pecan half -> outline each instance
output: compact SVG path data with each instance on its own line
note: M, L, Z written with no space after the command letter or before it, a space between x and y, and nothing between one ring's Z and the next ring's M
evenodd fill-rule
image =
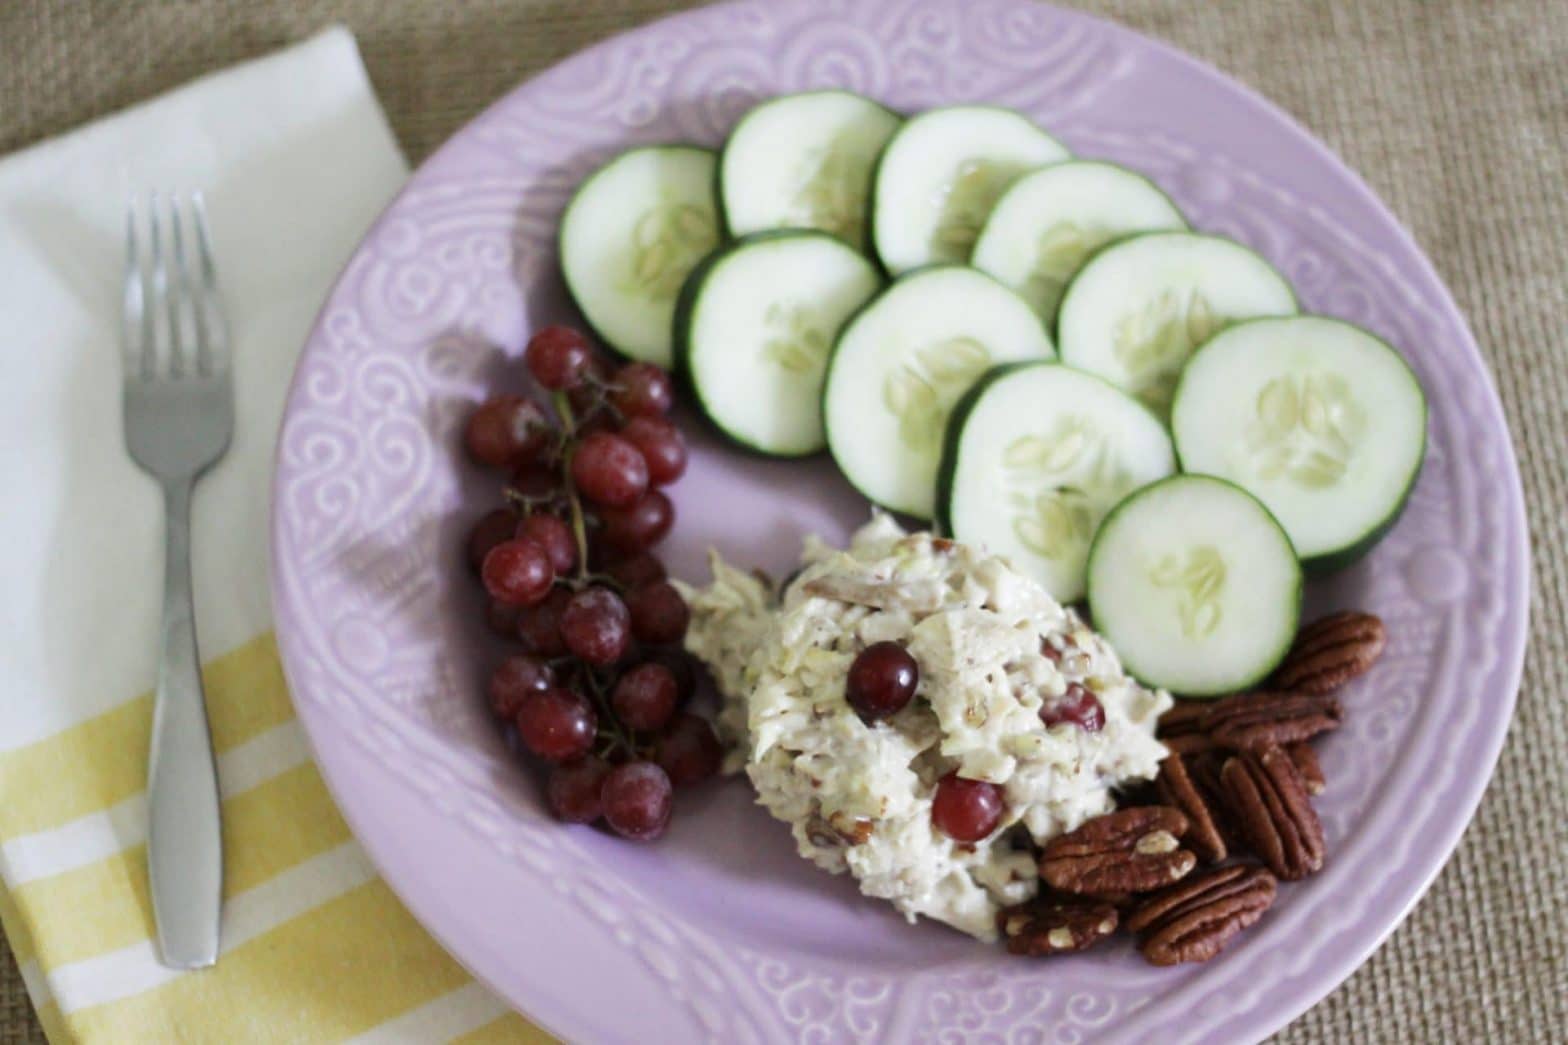
M1213 803L1188 770L1187 755L1173 754L1162 761L1155 785L1156 791L1163 804L1180 810L1188 819L1189 829L1183 840L1201 860L1211 863L1222 862L1228 854L1226 841L1218 823Z
M1307 793L1312 796L1320 795L1325 789L1326 781L1315 750L1308 743L1298 743L1287 746L1286 750L1300 775Z
M1221 822L1226 821L1227 809L1224 802L1224 790L1221 780L1221 769L1229 754L1216 750L1187 756L1186 761L1189 774L1210 801L1210 808L1217 813Z
M1179 700L1159 718L1156 735L1172 753L1188 754L1212 748L1213 744L1203 726L1202 721L1210 706L1208 702Z
M1224 748L1245 751L1257 751L1308 740L1322 733L1338 728L1343 718L1343 709L1337 700L1331 696L1269 691L1236 694L1210 706L1203 719L1204 727L1215 743Z
M1226 839L1227 849L1234 855L1239 848L1237 842L1238 834L1221 777L1222 764L1231 756L1217 749L1185 757L1188 774L1207 801L1211 815L1220 831Z
M1116 908L1109 903L1078 897L1047 896L1002 910L998 915L997 924L1005 939L1008 952L1015 955L1037 957L1083 950L1114 932L1120 919Z
M1222 770L1222 781L1239 830L1248 845L1281 880L1298 880L1322 868L1325 852L1322 826L1310 802L1305 783L1290 756L1278 747L1259 754L1246 752L1226 760Z
M1061 891L1079 895L1102 896L1149 891L1178 880L1191 871L1197 862L1194 853L1181 847L1180 840L1189 827L1184 813L1161 805L1126 808L1091 819L1075 830L1052 839L1042 848L1040 874L1049 885Z
M1316 620L1301 629L1285 659L1273 676L1273 684L1279 688L1317 694L1328 693L1369 670L1383 651L1386 641L1386 631L1380 617L1357 611L1341 611Z
M1236 865L1208 870L1156 893L1131 913L1124 923L1128 930L1141 934L1140 951L1150 963L1160 966L1206 961L1218 954L1235 935L1258 920L1274 901L1277 889L1276 878L1265 869L1254 865Z

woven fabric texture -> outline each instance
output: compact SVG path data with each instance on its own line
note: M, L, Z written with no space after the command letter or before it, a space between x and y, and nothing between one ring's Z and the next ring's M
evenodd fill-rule
M1175 5L1159 0L1079 0L1079 6L1175 44L1260 90L1334 147L1412 229L1458 299L1493 370L1518 451L1533 534L1532 633L1518 708L1495 778L1456 854L1403 925L1347 983L1280 1033L1279 1042L1507 1041L1544 1043L1568 1039L1568 637L1568 153L1568 5L1559 0L1225 0ZM126 4L104 0L12 0L0 4L0 153L10 151L238 60L256 56L338 20L353 28L391 123L415 163L508 87L590 42L688 5L677 0L472 0L450 5L408 0L205 0ZM0 942L0 1045L43 1041L10 954Z

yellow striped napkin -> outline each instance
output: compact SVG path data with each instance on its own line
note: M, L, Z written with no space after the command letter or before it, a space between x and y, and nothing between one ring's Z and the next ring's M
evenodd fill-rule
M285 687L270 629L265 551L271 451L288 374L319 300L365 228L407 174L347 30L334 29L284 52L212 77L0 162L0 304L7 332L0 354L0 487L8 492L0 523L0 625L8 638L0 658L0 919L52 1042L548 1041L470 978L417 925L376 875L336 811L311 761ZM157 963L145 859L145 784L161 569L161 509L155 489L125 458L120 429L116 296L126 195L151 188L206 190L235 341L238 421L232 451L197 492L195 583L209 707L223 797L225 882L221 957L211 970L177 973Z

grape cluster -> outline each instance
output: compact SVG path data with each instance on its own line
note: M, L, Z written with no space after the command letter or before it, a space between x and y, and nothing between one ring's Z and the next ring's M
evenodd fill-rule
M671 818L674 787L706 780L719 770L721 748L709 721L685 709L695 689L695 669L680 645L689 623L689 609L651 550L671 531L675 508L661 488L681 478L688 455L679 429L667 418L674 396L670 376L651 363L630 363L610 371L581 332L556 325L539 331L526 346L525 363L535 383L550 395L550 410L525 396L497 395L474 410L463 433L467 453L476 464L510 472L505 505L482 516L467 535L466 555L487 593L486 623L523 647L498 666L489 679L489 705L497 720L513 728L521 747L549 765L546 793L550 807L561 820L589 824L602 818L621 837L642 841L660 837Z

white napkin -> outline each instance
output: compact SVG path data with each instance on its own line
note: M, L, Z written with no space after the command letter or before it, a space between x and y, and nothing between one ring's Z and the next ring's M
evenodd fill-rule
M209 660L270 628L267 535L272 454L287 382L299 348L330 284L369 224L406 178L407 167L369 84L352 35L338 26L286 51L211 76L0 162L0 531L0 751L23 745L146 690L153 684L161 590L161 495L124 453L119 358L119 308L127 199L153 190L205 191L233 343L237 415L228 456L198 485L194 506L194 587L202 656Z
M396 904L347 835L315 775L296 780L309 761L296 722L286 720L218 758L224 795L283 781L311 800L307 808L285 787L267 798L272 834L293 845L299 832L326 834L330 848L230 900L224 912L223 956L214 970L179 975L154 960L139 846L146 833L141 778L126 780L125 758L83 758L83 750L122 756L123 737L145 731L155 667L162 570L162 507L157 488L128 460L122 428L119 314L127 201L151 190L205 192L233 347L237 416L229 454L197 487L194 505L195 606L203 661L250 656L209 697L226 689L230 716L254 696L283 701L271 652L248 656L271 627L267 541L272 458L286 386L299 348L333 279L371 222L408 176L349 32L335 27L287 51L222 72L0 162L0 641L0 909L38 1011L53 1041L198 1040L211 1025L229 1040L331 1040L375 1024L376 1040L430 1041L491 1021L516 1034L503 1006L460 971ZM286 922L285 933L311 930L319 942L277 956L244 944ZM380 952L329 923L345 903L360 913L355 927L378 935ZM251 840L229 870L238 874L267 861L251 804ZM400 997L440 994L387 1022ZM92 789L119 772L103 805L91 805ZM267 678L249 693L235 672ZM86 779L71 804L54 799ZM366 995L344 978L382 986Z

